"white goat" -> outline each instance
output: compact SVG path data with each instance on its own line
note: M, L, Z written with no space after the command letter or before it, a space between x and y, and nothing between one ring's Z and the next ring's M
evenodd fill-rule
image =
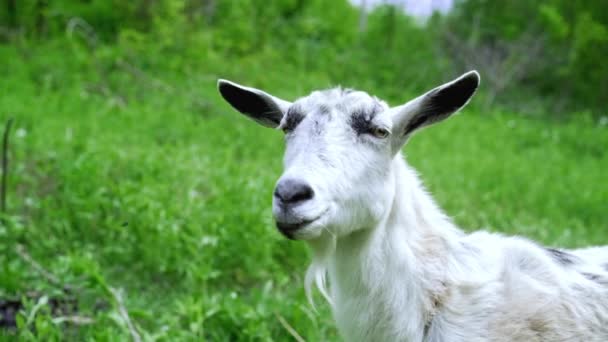
M383 102L363 92L337 88L313 93L292 103L279 99L260 90L221 80L217 84L223 97L236 109L262 125L282 129L286 135L285 169L276 186L273 199L273 213L278 229L288 238L306 240L313 250L314 258L306 277L306 289L310 299L311 283L315 283L330 302L340 333L349 341L608 341L608 247L568 251L544 248L526 239L482 232L466 235L444 215L424 189L415 172L406 164L399 151L415 130L446 118L466 104L478 87L479 75L474 70L401 106L390 108ZM329 277L329 292L324 280L327 273Z

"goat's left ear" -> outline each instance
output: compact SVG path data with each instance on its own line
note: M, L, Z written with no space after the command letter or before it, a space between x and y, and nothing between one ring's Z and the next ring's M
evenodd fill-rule
M413 132L421 128L442 120L448 117L467 104L469 100L475 92L479 85L480 77L476 71L470 71L452 81L435 88L403 105L391 109L392 113L394 142L397 148L401 146Z
M243 114L264 126L274 128L278 126L291 103L273 96L259 89L243 86L227 80L220 79L218 82L218 89L223 98L234 108Z

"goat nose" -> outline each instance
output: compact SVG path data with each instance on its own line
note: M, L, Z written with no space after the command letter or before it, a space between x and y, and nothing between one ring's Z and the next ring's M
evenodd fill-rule
M314 192L310 185L304 182L298 180L290 179L280 180L277 185L274 192L274 196L278 199L285 204L292 204L297 202L309 200L313 198Z

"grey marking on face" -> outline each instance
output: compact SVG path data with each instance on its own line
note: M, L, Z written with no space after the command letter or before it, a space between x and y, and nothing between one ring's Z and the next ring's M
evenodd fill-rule
M577 257L569 253L559 249L550 248L546 248L547 251L554 260L558 263L565 266L574 264L577 260Z
M282 128L285 131L293 131L302 120L304 119L305 115L301 109L299 105L294 105L289 108L285 116L284 121Z
M371 130L371 122L373 118L370 114L360 110L357 110L351 114L349 123L353 130L359 135L367 133Z
M349 123L353 130L359 135L369 133L373 128L372 121L377 114L383 110L382 106L378 103L374 103L373 106L364 108L359 108L352 112L349 119Z
M321 104L319 107L319 113L325 115L329 114L331 112L331 108L327 105L325 104Z
M332 116L330 115L331 111L331 107L326 104L320 104L314 111L318 115L314 115L313 128L313 134L318 136L323 134L324 131L328 122L332 120Z
M329 89L312 92L309 96L297 100L288 110L282 122L282 128L287 132L294 130L303 121L307 121L307 128L309 124L312 135L319 136L324 134L328 122L335 120L344 120L347 125L358 135L371 132L372 127L371 123L376 114L388 109L386 103L364 92L358 91L351 89L338 88Z
M322 134L324 130L324 126L321 119L317 118L315 118L313 122L313 134L318 136Z

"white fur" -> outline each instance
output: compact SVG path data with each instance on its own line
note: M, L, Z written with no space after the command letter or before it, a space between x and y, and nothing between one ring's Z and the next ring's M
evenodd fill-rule
M421 113L430 113L429 107L441 111L442 105L433 94L468 78L468 82L479 75L470 73L401 106L390 108L383 102L365 93L335 89L314 93L291 104L284 102L270 109L284 108L282 121L271 125L281 128L288 124L287 116L298 113L304 116L297 128L286 134L285 171L279 181L289 178L307 181L315 191L314 198L287 210L274 200L273 211L276 221L307 222L290 237L307 241L313 251L313 261L306 275L306 289L310 299L311 284L315 283L331 304L339 330L345 341L608 341L608 247L559 252L552 252L527 239L483 232L464 234L444 215L424 189L415 173L400 155L399 150L410 135L401 133ZM352 120L354 113L371 113L367 117L372 127L383 127L392 132L388 138L379 138L370 133L354 134ZM268 122L264 116L268 109L255 111L239 107L257 122ZM464 105L472 93L467 93L460 106ZM429 123L438 120L431 114Z
M398 155L393 162L398 190L394 197L392 207L379 225L336 240L334 252L325 261L329 277L335 318L345 341L608 341L608 273L601 265L608 262L608 249L596 249L593 253L573 252L581 258L572 265L560 265L541 247L525 239L480 232L469 235L463 234L444 216L421 186L414 173ZM591 281L581 274L585 269L599 276L601 280Z

